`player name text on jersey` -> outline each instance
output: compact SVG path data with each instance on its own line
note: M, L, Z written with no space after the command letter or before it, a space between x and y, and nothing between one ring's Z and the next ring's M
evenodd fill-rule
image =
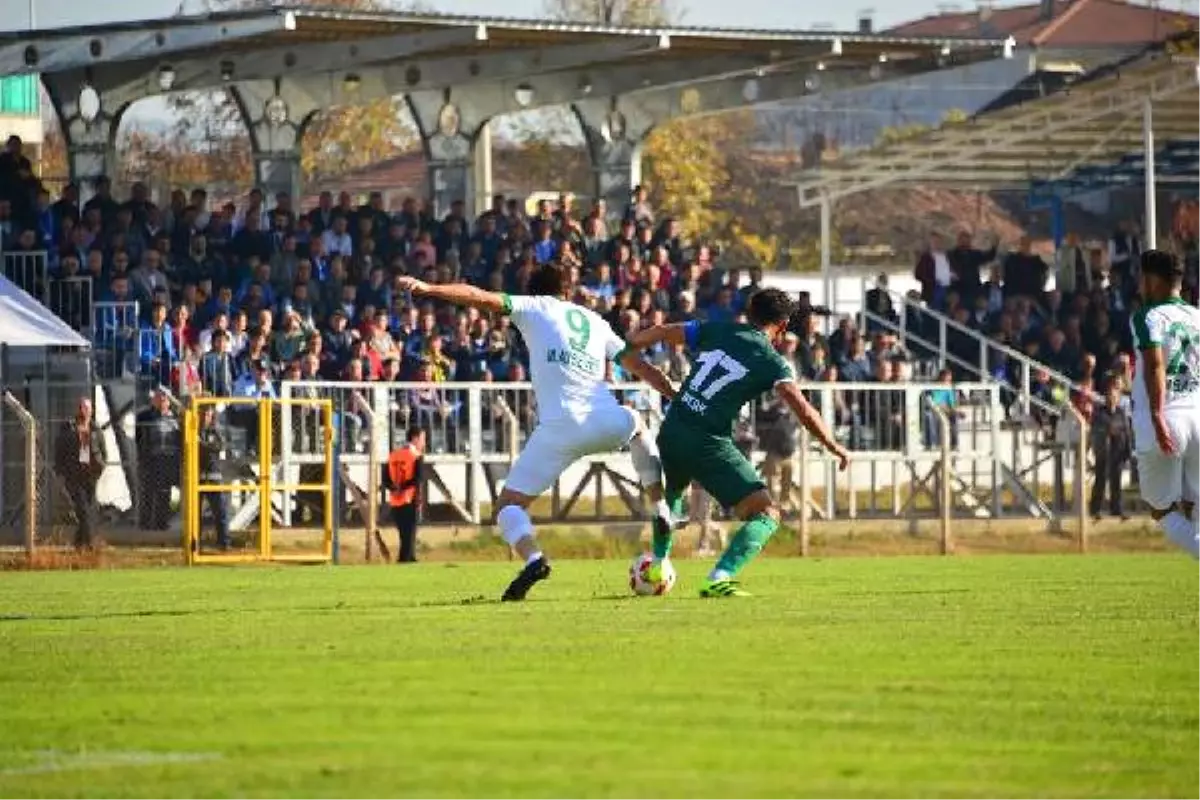
M603 374L603 365L599 360L582 351L571 348L549 348L546 352L546 364L558 364L567 368L581 371L590 374Z
M682 403L694 412L698 414L705 414L707 410L707 404L689 392L686 391L681 394L679 398Z

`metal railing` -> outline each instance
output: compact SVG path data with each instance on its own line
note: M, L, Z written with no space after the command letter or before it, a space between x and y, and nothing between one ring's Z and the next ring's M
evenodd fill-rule
M48 305L47 294L50 277L47 253L43 251L29 251L27 252L5 252L0 255L2 260L4 277L29 294Z
M805 383L804 389L838 439L855 452L851 478L838 475L834 466L821 452L807 454L825 469L824 480L815 482L821 494L821 517L904 513L929 481L930 465L940 457L942 432L931 397L953 412L950 433L956 464L956 493L975 496L974 507L989 515L1000 515L1006 506L1001 423L1004 417L997 384L863 383ZM358 486L367 486L367 464L386 460L388 450L400 443L409 424L421 424L428 432L429 448L425 461L432 471L435 501L451 505L463 522L484 522L488 490L493 494L537 420L530 384L492 384L334 383L301 381L282 383L281 397L319 396L334 399L340 463ZM785 424L791 413L751 403L737 427L736 440L754 460L778 461L778 454L796 454L799 426ZM302 420L284 405L279 423L279 462L284 473L316 462L320 455ZM636 482L627 455L604 454L586 460L563 476L564 491L553 490L556 509L561 493L576 497L598 468ZM643 410L648 426L656 428L662 409L647 386L623 385L614 388L628 404ZM596 504L621 493L597 485Z
M5 278L39 301L52 313L81 334L87 335L92 328L94 316L95 294L92 275L59 276L54 272L57 266L47 251L29 251L25 252L0 252L0 264Z
M736 443L760 469L789 516L806 507L818 519L928 520L942 504L941 476L949 474L955 515L960 518L1040 517L1053 529L1070 509L1067 475L1082 464L1077 447L1041 450L1005 432L998 384L862 383L806 383L802 386L838 439L854 452L851 469L843 474L809 438L809 448L790 414L762 401L750 404L737 427ZM506 476L537 420L529 384L437 384L434 389L463 398L456 420L447 415L430 430L425 497L430 521L487 523ZM106 467L96 490L101 522L110 529L173 527L178 519L170 503L178 477L153 435L158 428L141 414L150 402L142 392L118 399L114 388L95 391L96 421L105 435ZM337 501L347 528L368 527L371 509L383 499L377 472L411 423L402 408L420 384L345 384L301 381L282 384L282 398L331 398L338 407L334 442L343 487ZM646 509L628 453L606 453L587 458L567 469L533 513L542 521L644 521ZM324 462L325 447L320 424L295 403L280 403L273 414L270 461L279 484L301 483ZM53 446L80 390L61 386L30 406L37 418L45 485L39 514L63 536L69 508L55 481ZM222 464L247 482L246 493L232 495L231 526L239 531L248 523L238 515L261 508L253 493L263 454L252 453L256 438L246 435L257 423L226 404L219 419L226 438ZM305 527L303 498L282 494L271 499L280 526ZM651 394L640 384L614 387L637 406ZM648 428L658 429L661 413L657 406L644 409ZM23 455L11 452L5 475L14 480ZM940 467L947 447L953 467L948 472ZM809 491L798 488L801 475Z
M1019 366L1019 383L1004 382L1015 391L1023 413L1028 414L1032 405L1047 411L1057 411L1057 406L1041 401L1032 394L1032 377L1035 372L1042 372L1055 384L1065 389L1069 395L1089 391L1069 377L1030 357L948 317L944 314L902 294L886 290L900 312L898 323L883 318L868 311L865 302L867 285L864 281L863 298L863 317L875 323L896 330L902 341L913 338L921 346L934 352L941 361L951 363L984 381L997 380L991 370L993 359L991 353L1001 354L1009 361ZM936 324L937 338L936 344L914 333L907 324L910 314L919 314ZM966 337L978 351L978 361L974 364L948 351L952 334Z
M84 333L91 330L95 301L92 275L83 275L60 278L52 278L48 281L45 303L52 312L75 330Z
M99 301L94 303L90 336L96 360L97 377L101 380L119 379L128 373L138 351L139 305L136 300L121 301Z

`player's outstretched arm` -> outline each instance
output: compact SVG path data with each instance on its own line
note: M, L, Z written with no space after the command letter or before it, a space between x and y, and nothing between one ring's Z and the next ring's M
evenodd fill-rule
M849 464L849 453L842 445L838 443L818 412L804 396L795 382L788 380L776 384L775 390L778 397L785 402L803 426L820 441L821 445L839 460L839 468L844 471Z
M626 341L629 349L633 351L639 352L661 342L665 342L672 345L686 344L687 340L686 327L695 323L682 323L680 324L657 325L641 329L628 337Z
M467 306L493 312L502 312L505 306L504 295L487 291L467 284L430 284L415 278L406 276L399 279L400 288L417 296L423 296L451 303L458 306Z
M620 364L628 372L640 381L650 385L656 392L672 401L677 397L678 390L662 370L658 367L645 361L632 349L628 349L620 355Z

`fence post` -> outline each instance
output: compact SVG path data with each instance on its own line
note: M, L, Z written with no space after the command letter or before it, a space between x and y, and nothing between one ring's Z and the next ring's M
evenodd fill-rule
M467 391L467 399L469 427L468 431L469 443L468 476L467 485L469 489L469 511L473 524L481 524L481 488L485 482L482 458L483 448L483 407L482 390L479 384L472 382Z
M331 533L331 562L335 565L340 564L342 500L345 489L343 485L342 471L340 467L340 437L332 436L328 445L332 452L327 452L326 457L332 460L333 469L330 471L328 491L330 500L323 505L328 515L324 523L329 526ZM370 561L370 550L371 534L368 526L366 537L367 549L367 560Z
M25 506L24 543L27 556L32 558L36 545L36 535L38 515L38 502L37 481L39 468L37 454L37 426L35 418L11 392L5 391L3 400L12 412L18 416L25 434L25 443L24 458L25 462L24 479Z
M280 447L280 466L283 484L292 483L293 455L294 442L292 432L292 408L291 401L294 396L292 384L284 380L280 385L280 398L283 402L279 403L280 417L280 427L279 431ZM292 524L292 505L286 497L282 501L281 507L282 525L289 528ZM298 477L294 482L301 482Z
M1002 423L1004 419L1004 412L1003 405L1000 395L1000 386L992 382L988 385L989 399L989 419L991 459L992 491L991 502L992 516L997 519L1001 516L1003 503L1002 494L1002 470L1001 449Z
M373 433L369 442L367 490L365 530L365 559L368 563L372 560L373 544L374 538L380 535L378 516L379 508L379 483L380 461Z
M1073 494L1077 514L1078 534L1077 543L1078 553L1087 554L1090 522L1087 511L1086 481L1087 473L1087 454L1089 430L1088 421L1081 411L1072 404L1068 404L1067 407L1078 428L1078 439L1076 445Z
M809 554L810 512L810 502L811 484L809 468L810 444L810 435L807 428L801 427L799 447L799 486L800 500L799 535L800 555L806 558Z
M946 555L952 553L951 525L953 496L951 486L952 469L951 464L952 449L951 444L951 426L949 414L944 408L935 403L928 406L933 410L938 422L940 447L939 482L939 549L941 554Z
M376 397L372 391L370 403L358 390L351 390L351 405L356 404L367 417L367 465L368 473L364 489L365 495L365 502L359 510L364 528L364 559L368 564L373 560L374 539L378 532L379 458L378 447L380 440L378 428L380 427L375 405ZM335 450L338 454L337 469L347 483L353 483L349 475L349 466L341 462L341 450L340 446ZM342 436L335 434L335 440L340 444Z
M946 321L944 317L939 319L938 365L939 369L945 368L947 360L948 345L948 338Z
M834 520L837 512L836 503L836 466L830 461L822 461L825 466L825 482L826 486L825 509L825 520ZM836 430L836 424L834 406L834 390L827 386L820 388L820 408L823 421L829 430ZM854 491L854 483L848 472L848 484L850 496L853 503Z

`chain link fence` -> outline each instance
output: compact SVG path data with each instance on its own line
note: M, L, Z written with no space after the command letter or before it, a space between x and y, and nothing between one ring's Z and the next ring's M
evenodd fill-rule
M162 540L161 532L179 531L181 498L182 407L168 390L145 392L126 385L97 387L72 384L47 384L17 397L9 394L0 412L0 539L9 547L23 542L30 518L27 509L33 496L35 543L40 546L87 546L103 542L122 543ZM89 417L86 435L80 420ZM83 415L81 405L86 402L89 414Z
M38 425L36 419L14 395L5 391L0 409L0 545L7 547L21 547L28 553L32 553L37 543L40 498L43 492L37 442Z

